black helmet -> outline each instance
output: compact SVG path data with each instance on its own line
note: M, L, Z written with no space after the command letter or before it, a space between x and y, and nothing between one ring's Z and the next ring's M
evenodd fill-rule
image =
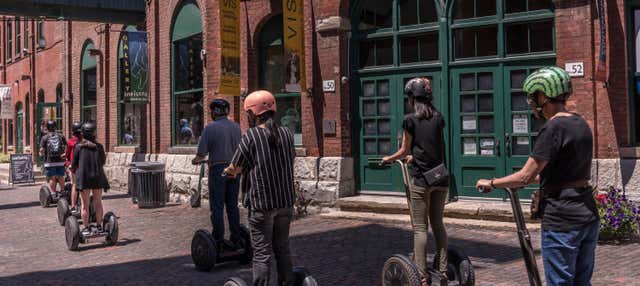
M209 108L214 115L215 116L223 116L228 114L230 109L230 103L223 99L215 99L213 100L212 100L209 106Z
M95 138L96 134L96 124L92 122L87 122L82 125L82 136L89 139L91 138Z
M432 100L433 98L431 81L426 78L413 78L406 83L404 90L405 94L411 97L416 98L420 98L428 100Z
M82 125L81 123L76 121L77 122L73 122L71 126L72 134L74 135L78 135L82 133Z
M48 131L55 131L57 127L57 126L56 122L52 120L48 120L46 123L47 132Z

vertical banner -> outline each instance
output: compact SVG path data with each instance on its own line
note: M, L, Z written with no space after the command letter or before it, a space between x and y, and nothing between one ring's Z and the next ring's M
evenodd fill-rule
M149 69L148 60L147 37L146 32L127 32L123 37L123 56L121 64L123 70L124 100L126 102L144 102L148 101L148 73Z
M219 93L225 96L240 96L240 0L220 0L220 19L221 55L221 77Z
M285 88L287 92L300 92L306 87L304 41L304 0L283 0L284 40L286 72L285 79Z
M13 119L14 116L11 90L11 86L7 85L0 85L0 102L1 106L0 113L0 119Z

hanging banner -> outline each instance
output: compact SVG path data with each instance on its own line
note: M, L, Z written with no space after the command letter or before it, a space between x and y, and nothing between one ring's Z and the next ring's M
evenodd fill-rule
M304 19L303 0L283 0L284 37L285 55L286 64L285 87L286 92L301 92L303 88L306 88L305 77L304 29Z
M0 113L0 119L13 119L14 115L13 110L13 104L11 96L11 86L7 85L0 85L0 102L1 106Z
M146 32L132 32L126 32L123 36L123 57L121 60L121 67L123 70L123 80L124 94L123 98L125 102L148 102L148 73L149 69L148 60L147 37Z
M221 77L219 93L225 96L240 96L240 0L220 0L220 35L222 44L221 47Z

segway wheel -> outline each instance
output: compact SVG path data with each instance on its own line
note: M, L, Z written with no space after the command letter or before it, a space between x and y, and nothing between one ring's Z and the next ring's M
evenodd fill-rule
M75 217L71 216L67 218L65 225L65 230L66 242L68 249L73 251L77 250L81 239L81 235L79 227L78 221Z
M217 249L216 244L211 235L208 231L204 230L198 230L194 235L192 240L191 247L191 256L196 268L201 271L210 271L215 265L217 257Z
M107 245L112 246L116 244L118 240L118 231L119 233L117 218L114 213L110 212L109 212L104 215L103 222L103 227L106 232L107 232L106 241Z
M295 282L294 285L299 286L317 286L317 281L310 274L308 270L302 267L294 267L293 269L293 273L295 278Z
M250 233L247 227L241 224L240 229L240 234L243 245L244 253L239 259L238 262L239 264L244 265L248 264L252 261L253 253L252 245L251 240Z
M225 286L248 286L247 282L240 278L236 277L231 277L222 285Z
M39 199L40 203L43 208L47 208L51 202L51 193L48 187L49 186L43 186L40 188Z
M421 286L421 282L422 276L420 272L413 262L407 257L403 255L395 254L384 263L382 274L382 286Z
M463 251L458 248L450 245L447 251L448 256L447 263L447 275L450 285L471 286L475 286L475 274L474 269L469 258ZM439 259L438 255L435 255L433 263L433 268L437 270L437 262Z
M62 227L63 225L64 227L66 219L71 215L69 204L69 203L66 198L62 198L58 201L57 206L57 211L58 221Z

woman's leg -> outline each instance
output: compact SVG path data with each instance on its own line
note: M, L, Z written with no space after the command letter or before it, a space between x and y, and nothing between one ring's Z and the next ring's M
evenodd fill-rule
M273 211L252 211L249 221L253 251L253 286L269 286L270 278L272 251L273 225Z
M436 244L436 250L439 257L437 264L440 272L445 272L447 268L447 252L448 244L447 233L443 221L444 207L447 195L447 187L433 187L429 189L430 196L429 217Z
M100 226L102 221L103 215L102 194L103 190L101 189L93 189L91 191L93 195L93 202L96 213L97 226L98 225Z
M294 286L292 267L291 255L290 253L289 238L290 225L292 216L293 209L290 208L277 209L277 214L274 219L273 246L273 250L276 260L278 275L278 281L279 285L288 286Z
M417 266L421 271L426 271L427 242L428 216L429 211L428 208L428 196L425 195L426 191L426 188L420 187L414 184L412 188L413 189L410 195L411 208L414 236L414 259Z
M68 171L70 176L72 185L71 198L71 208L74 209L75 209L77 202L77 192L76 188L75 175L73 172L69 171Z
M88 190L81 190L80 192L81 206L81 217L83 224L84 228L88 227L89 223L89 217L90 191Z

